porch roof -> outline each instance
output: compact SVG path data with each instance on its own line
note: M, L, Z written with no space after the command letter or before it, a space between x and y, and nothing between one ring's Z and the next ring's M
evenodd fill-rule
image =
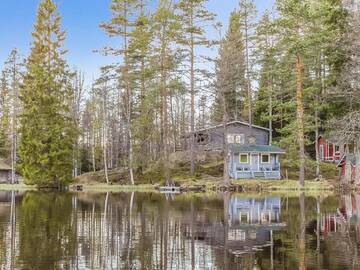
M242 153L265 153L280 154L284 154L285 152L284 150L277 146L269 145L248 145L234 144L230 144L229 147L230 151L235 154Z

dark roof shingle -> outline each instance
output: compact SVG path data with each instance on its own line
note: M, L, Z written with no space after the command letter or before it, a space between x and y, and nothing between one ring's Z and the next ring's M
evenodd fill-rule
M235 144L231 144L230 143L229 148L232 153L275 153L284 154L285 152L284 150L277 146L271 145L247 145Z

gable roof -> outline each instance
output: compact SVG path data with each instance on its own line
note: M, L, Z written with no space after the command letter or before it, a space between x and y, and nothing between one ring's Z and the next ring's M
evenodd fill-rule
M232 153L267 153L280 154L284 154L285 152L284 150L277 146L271 145L247 145L235 144L231 144L230 143L229 148Z
M341 167L344 161L346 163L349 159L349 162L354 166L356 165L357 161L356 155L354 154L346 154L348 155L343 155L343 156L340 160L337 165L337 167Z
M270 129L256 125L251 125L247 122L241 121L232 121L230 122L229 122L225 125L227 126L235 124L243 125L258 129L264 130L266 131L270 131ZM195 133L198 132L210 130L223 127L223 124L219 124L217 125L216 125L206 128L195 130Z
M4 162L4 161L0 159L0 171L11 171L11 167Z

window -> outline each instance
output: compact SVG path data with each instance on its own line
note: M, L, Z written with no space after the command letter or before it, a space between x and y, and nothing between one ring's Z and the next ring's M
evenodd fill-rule
M227 134L227 139L228 143L235 143L234 139L234 135L229 134L228 136Z
M235 140L237 144L244 144L245 140L245 138L244 134L239 134L241 135L235 135Z
M335 146L335 152L340 152L340 146L336 145Z
M196 139L198 144L203 145L205 145L209 143L209 138L208 134L204 133L199 133L198 135L197 133Z
M239 162L242 163L248 163L248 154L240 154L239 157Z
M268 154L262 154L261 157L261 162L264 163L270 163L270 155Z
M324 159L324 145L320 145L319 149L319 153L320 159Z

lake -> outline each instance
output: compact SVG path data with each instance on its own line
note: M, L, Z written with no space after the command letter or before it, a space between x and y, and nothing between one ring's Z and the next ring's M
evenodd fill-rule
M323 194L316 196L307 196L303 194L284 196L277 195L211 194L194 194L166 195L154 193L62 193L0 191L0 269L225 269L360 269L359 257L360 229L360 195L327 196Z

